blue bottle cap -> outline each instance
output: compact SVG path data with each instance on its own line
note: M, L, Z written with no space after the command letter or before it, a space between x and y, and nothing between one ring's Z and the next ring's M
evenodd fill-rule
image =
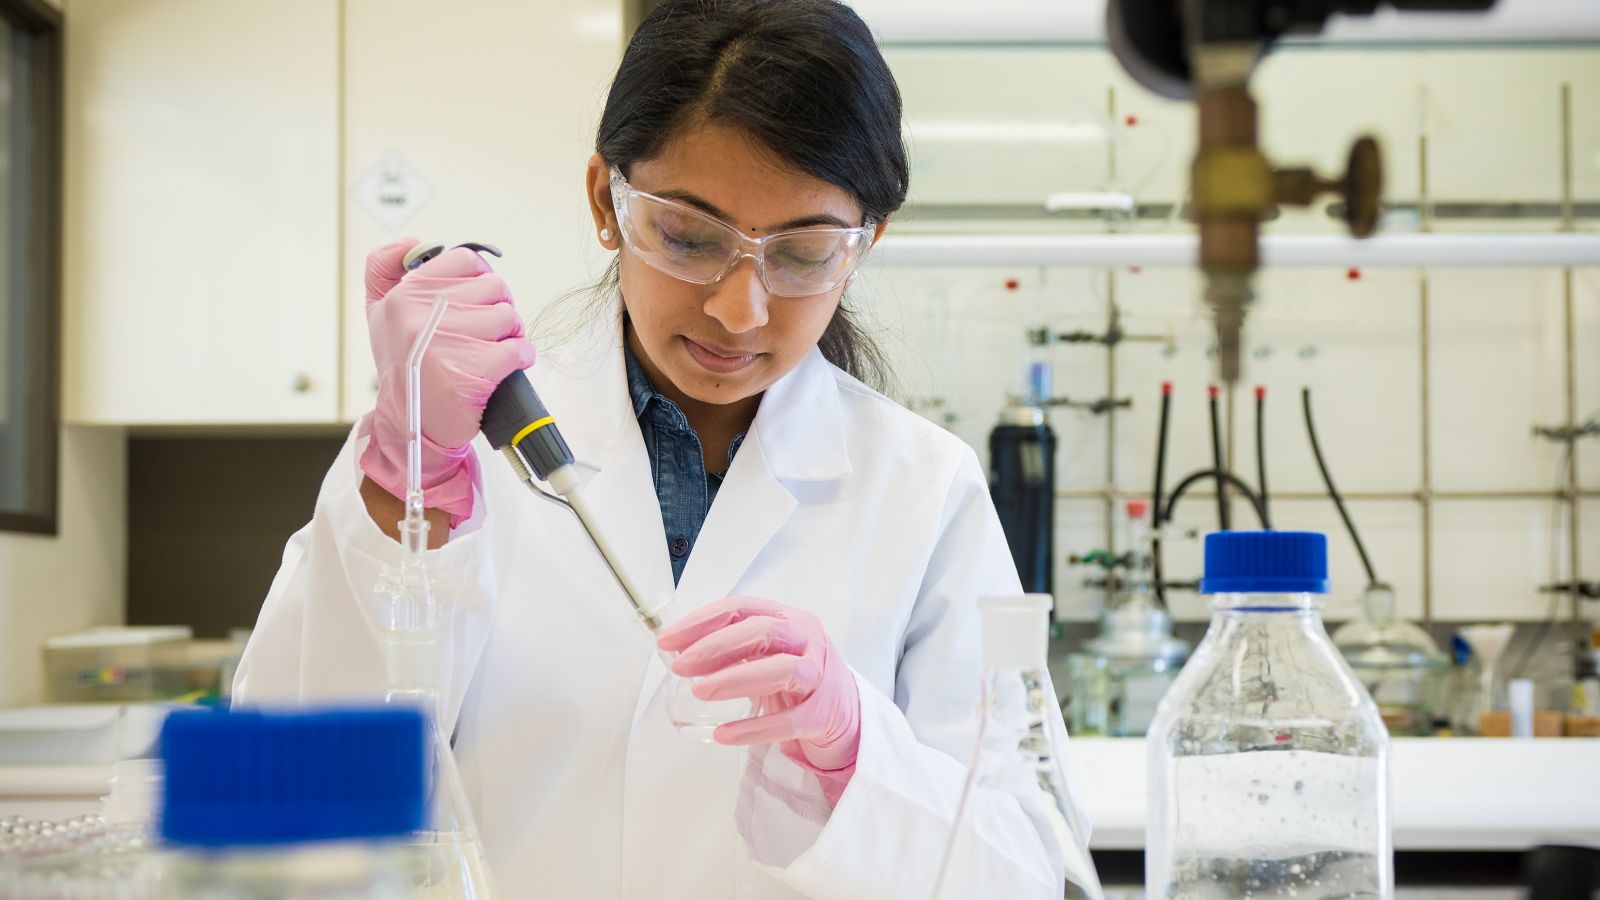
M173 712L164 723L161 741L165 767L161 833L170 844L199 846L252 846L393 836L412 832L423 826L425 719L414 710L379 708L302 713L224 712Z
M1219 532L1206 535L1204 574L1199 591L1204 594L1239 593L1328 593L1326 537L1321 533L1262 531L1258 532Z

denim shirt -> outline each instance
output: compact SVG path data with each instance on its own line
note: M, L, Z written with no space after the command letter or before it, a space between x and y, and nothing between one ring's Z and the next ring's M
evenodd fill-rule
M723 476L707 472L704 464L702 443L679 407L656 389L632 352L624 348L629 389L645 448L650 460L654 485L662 517L675 586L681 578L689 555L723 481ZM727 461L730 466L746 435L741 432L729 445Z

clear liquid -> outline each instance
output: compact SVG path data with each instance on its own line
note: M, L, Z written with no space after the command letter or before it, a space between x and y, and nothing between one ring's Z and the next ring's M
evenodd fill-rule
M1152 898L1291 898L1307 900L1388 896L1388 840L1380 824L1384 787L1383 766L1378 758L1292 749L1177 757L1171 760L1169 856L1156 855L1150 860Z
M407 896L427 900L488 900L492 893L486 860L480 844L469 837L455 832L425 832L417 832L404 843L401 854L408 887Z
M1382 882L1379 858L1373 854L1342 851L1328 851L1291 857L1242 859L1219 857L1189 857L1178 860L1164 892L1151 895L1172 900L1259 900L1263 898L1292 898L1296 900L1351 900L1382 897L1379 886Z
M388 684L395 693L414 695L438 691L438 674L441 669L442 638L438 631L426 629L392 629L383 632L382 639Z

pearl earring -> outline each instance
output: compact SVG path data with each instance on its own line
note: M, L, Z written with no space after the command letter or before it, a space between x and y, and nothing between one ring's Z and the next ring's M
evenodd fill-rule
M602 241L610 241L613 235L611 230L608 228L602 228L599 234Z

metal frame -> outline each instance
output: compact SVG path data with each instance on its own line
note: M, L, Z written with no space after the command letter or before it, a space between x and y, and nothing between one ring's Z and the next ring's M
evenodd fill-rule
M59 495L61 265L63 189L63 56L62 15L58 9L44 0L0 0L0 15L17 31L28 33L36 56L34 93L29 100L39 112L33 149L38 165L30 207L18 216L30 226L18 232L19 258L31 261L37 268L28 280L32 288L29 296L16 297L17 302L31 304L28 333L13 336L13 340L26 340L39 359L31 372L17 373L23 379L32 407L42 411L41 421L30 423L33 431L27 436L28 476L48 485L42 507L24 511L0 511L0 530L55 534L58 529Z
M1576 586L1581 574L1581 500L1600 499L1600 490L1581 488L1579 456L1575 451L1560 490L1435 490L1431 462L1433 439L1430 414L1432 395L1431 324L1431 287L1427 269L1418 270L1419 361L1421 394L1420 437L1421 462L1419 487L1412 491L1344 491L1345 499L1364 501L1414 501L1420 505L1422 551L1422 603L1424 623L1433 624L1433 558L1435 537L1435 506L1438 501L1479 500L1545 500L1565 504L1568 543L1565 580ZM1148 498L1146 493L1119 489L1115 464L1118 409L1105 412L1108 447L1104 488L1057 489L1057 500L1104 500L1104 545L1119 553L1116 509L1119 501ZM1561 213L1561 232L1575 233L1577 216L1595 205L1573 202L1571 85L1561 85L1561 101L1562 195L1558 205L1549 205ZM1565 418L1568 429L1578 426L1574 278L1572 267L1562 268L1564 330ZM1438 215L1429 191L1428 130L1424 121L1419 138L1419 222L1422 232L1431 232ZM1234 393L1225 396L1227 421L1225 433L1227 464L1233 466L1235 443ZM1587 647L1579 596L1574 588L1571 604L1572 638ZM1110 395L1116 392L1116 346L1107 346L1107 375ZM1322 500L1326 493L1278 491L1272 498L1287 500ZM1108 270L1107 316L1116 313L1116 270ZM1110 115L1116 117L1114 88L1109 95ZM1215 493L1195 491L1191 498L1215 497ZM1421 107L1426 109L1425 88Z

